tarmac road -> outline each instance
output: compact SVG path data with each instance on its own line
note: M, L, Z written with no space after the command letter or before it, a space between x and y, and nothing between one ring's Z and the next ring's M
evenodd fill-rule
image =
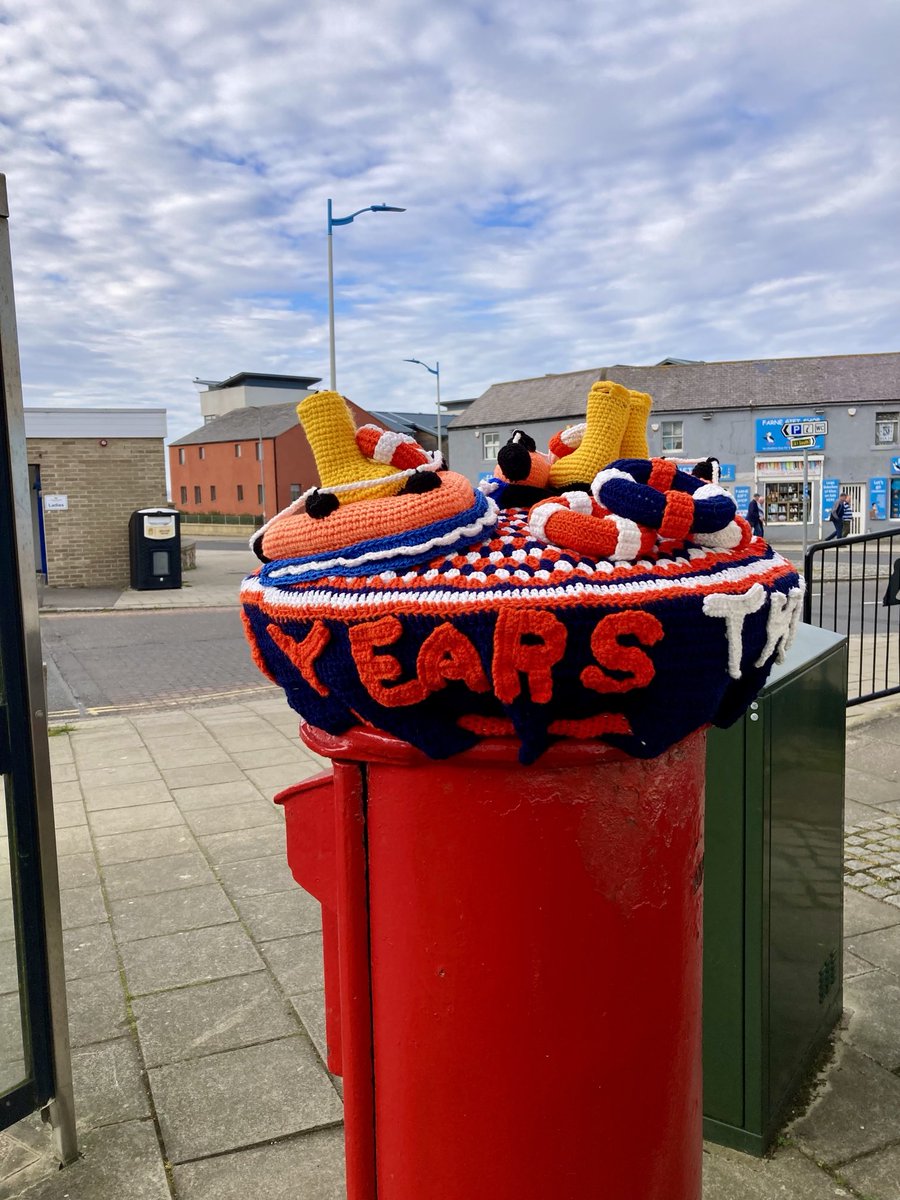
M51 720L152 707L165 707L276 691L254 666L244 637L238 607L216 609L71 613L41 613L41 628L48 683L48 707Z

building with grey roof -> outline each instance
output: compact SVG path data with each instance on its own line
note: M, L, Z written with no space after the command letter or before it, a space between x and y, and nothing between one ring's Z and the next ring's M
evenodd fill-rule
M195 379L194 384L200 389L200 401L201 413L205 422L216 420L229 411L238 408L283 404L290 399L295 404L311 393L321 381L320 377L314 377L246 372L241 372L223 381Z
M596 379L610 379L653 396L649 435L651 453L690 460L716 455L723 465L723 481L744 509L753 491L760 490L767 508L767 534L775 540L802 536L803 452L791 444L790 427L823 421L827 431L815 434L807 451L807 476L810 482L809 537L830 531L827 517L840 485L849 490L854 510L854 532L864 531L883 520L900 520L900 353L888 353L726 362L699 362L669 358L650 366L618 365L493 384L449 424L450 455L455 468L474 481L493 470L497 452L516 428L526 429L541 449L560 428L583 420L587 395Z
M234 408L173 441L168 449L173 502L186 514L223 514L268 519L319 481L314 455L296 414L297 401L293 398L286 402ZM369 423L409 435L429 450L436 448L436 418L430 414L369 412L348 401L356 426Z

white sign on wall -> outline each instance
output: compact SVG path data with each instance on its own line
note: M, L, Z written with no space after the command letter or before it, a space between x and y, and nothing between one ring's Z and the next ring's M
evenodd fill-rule
M44 507L46 512L68 510L68 496L60 494L48 494L44 496Z

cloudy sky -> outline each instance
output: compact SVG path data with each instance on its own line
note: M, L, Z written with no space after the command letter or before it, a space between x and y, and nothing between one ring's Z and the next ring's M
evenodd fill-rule
M375 202L406 206L405 214L366 214L334 232L338 387L363 407L413 409L432 404L434 378L403 358L439 360L444 398L478 395L494 381L672 357L720 359L899 350L900 250L900 4L886 0L566 0L554 6L501 0L202 0L0 0L0 168L7 176L25 404L166 406L173 438L200 423L193 377L221 379L243 370L328 377L326 199L339 217Z

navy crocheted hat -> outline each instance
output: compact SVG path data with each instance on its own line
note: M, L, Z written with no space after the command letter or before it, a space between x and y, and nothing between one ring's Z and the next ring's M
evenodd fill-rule
M486 736L517 737L522 762L531 762L558 738L599 738L637 757L654 757L704 724L733 721L759 691L774 662L783 656L799 619L803 589L793 566L752 533L725 491L660 459L620 459L595 471L585 455L576 471L592 471L591 488L543 498L529 510L502 505L503 480L486 483L500 498L460 488L471 504L453 515L444 543L434 523L380 537L375 505L384 504L387 522L402 496L372 498L365 523L372 536L349 547L326 544L330 514L315 522L322 547L265 563L242 587L243 617L255 660L305 720L335 735L361 723L392 734L438 759L461 752Z

